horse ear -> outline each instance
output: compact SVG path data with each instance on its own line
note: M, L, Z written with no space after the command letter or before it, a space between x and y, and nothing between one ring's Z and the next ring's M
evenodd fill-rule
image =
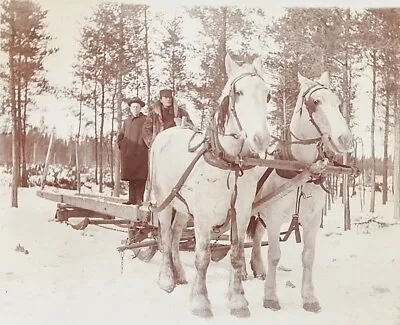
M225 64L226 72L229 78L230 75L231 77L232 72L238 68L239 68L239 65L235 62L232 59L229 53L227 53L225 59Z
M298 79L301 86L301 88L306 87L308 87L314 83L309 79L301 75L299 71L298 73Z
M259 57L258 57L254 59L252 64L255 68L257 72L260 76L263 76L264 74L261 58Z
M330 85L329 74L326 70L320 77L318 81L321 84L328 88L329 88Z

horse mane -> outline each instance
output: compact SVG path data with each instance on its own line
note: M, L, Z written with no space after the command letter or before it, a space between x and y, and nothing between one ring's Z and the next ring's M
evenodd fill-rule
M220 105L218 110L219 112L217 122L217 127L220 132L224 133L225 131L225 126L227 123L229 119L229 106L230 102L229 95L226 95L223 99Z
M217 127L218 131L225 133L225 127L229 120L229 108L231 95L230 93L230 89L232 81L238 76L244 73L257 73L257 71L253 65L248 63L244 63L232 77L228 79L226 84L222 92L221 101L217 111L218 111ZM217 112L215 110L214 114Z

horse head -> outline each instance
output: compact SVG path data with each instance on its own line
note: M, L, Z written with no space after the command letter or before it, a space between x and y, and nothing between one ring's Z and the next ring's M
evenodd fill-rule
M236 139L241 139L242 143L239 147L239 151L234 153L244 155L251 152L260 154L266 152L270 139L270 135L267 124L267 104L269 96L269 89L266 84L264 78L264 74L260 58L255 59L252 64L244 64L240 66L232 60L229 54L226 54L225 63L228 79L221 96L219 108L216 114L217 123L220 134L227 135L232 135ZM231 151L236 149L229 148Z
M340 101L337 95L332 92L329 88L329 76L327 72L324 72L319 79L314 81L307 78L298 73L298 78L300 85L300 90L291 124L292 135L298 140L308 140L314 138L320 138L326 147L336 153L345 153L354 151L354 138L345 119L340 110Z

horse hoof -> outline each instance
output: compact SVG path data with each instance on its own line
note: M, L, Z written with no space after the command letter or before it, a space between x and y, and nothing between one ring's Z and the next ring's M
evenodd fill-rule
M179 285L183 285L188 284L188 281L185 279L178 279L177 281L176 279L176 284Z
M281 309L281 307L278 301L274 300L266 299L263 304L264 308L272 309L273 310L277 311Z
M168 293L174 292L173 291L175 287L176 286L171 285L169 286L160 288L162 289Z
M160 288L168 293L170 293L174 290L175 286L175 284L164 285L160 283L159 282L159 286Z
M254 278L257 279L264 281L266 277L266 275L264 274L254 274Z
M213 317L213 313L212 313L211 309L194 309L193 311L192 309L192 314L199 317L206 318L211 318Z
M320 304L318 302L314 302L312 303L304 303L303 306L304 310L315 313L319 312L321 309Z
M249 308L245 307L246 308L235 309L231 309L230 314L236 317L241 318L246 318L250 317L250 312Z

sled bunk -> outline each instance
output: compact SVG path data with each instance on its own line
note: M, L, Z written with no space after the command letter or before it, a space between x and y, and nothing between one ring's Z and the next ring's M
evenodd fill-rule
M124 200L120 198L109 197L84 194L73 194L55 193L42 190L37 191L37 196L51 201L58 202L56 217L58 221L66 221L70 218L102 218L101 223L120 224L126 224L146 222L147 220L147 214L139 209L137 205L127 205L123 204ZM101 224L98 220L95 224ZM114 220L117 218L123 220Z

